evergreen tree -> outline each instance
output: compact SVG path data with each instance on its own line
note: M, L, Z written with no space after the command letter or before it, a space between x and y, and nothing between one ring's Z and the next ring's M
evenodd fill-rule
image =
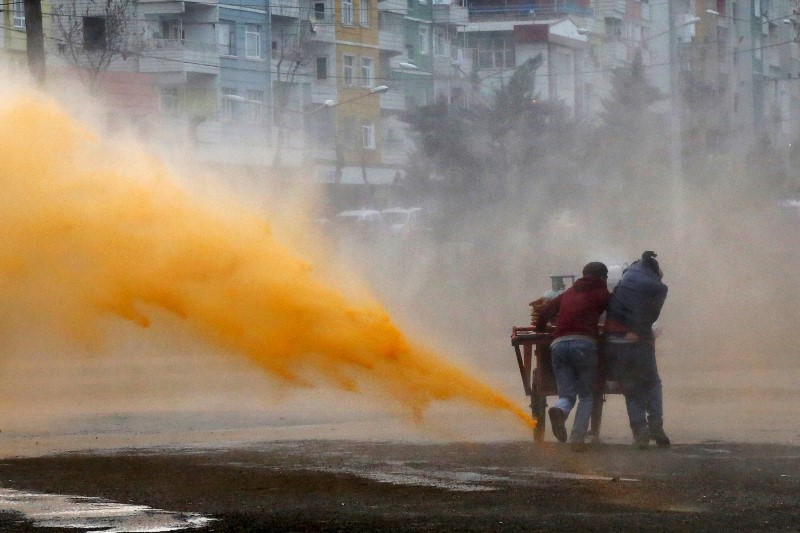
M639 143L642 139L642 134L652 128L654 115L650 112L651 105L664 98L660 91L646 80L641 54L638 50L630 67L615 70L611 75L611 88L610 97L603 100L603 109L600 115L603 126L602 133L608 136L623 139L625 143L632 142Z
M450 185L449 192L463 197L479 197L481 202L495 200L510 194L517 194L524 181L535 179L535 169L540 171L548 167L544 160L559 150L568 150L565 140L569 122L560 104L540 101L535 92L536 72L544 59L540 54L517 67L509 81L497 90L490 104L467 109L440 103L411 110L403 117L416 135L416 144L421 156L429 159L437 174L446 178Z

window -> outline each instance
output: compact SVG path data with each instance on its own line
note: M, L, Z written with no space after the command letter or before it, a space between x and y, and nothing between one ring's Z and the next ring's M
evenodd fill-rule
M362 86L367 87L371 87L373 83L374 73L374 59L369 57L361 57L361 70Z
M169 116L179 116L181 109L181 103L179 91L178 87L162 87L160 90L160 108L163 113Z
M375 128L374 123L366 123L362 125L362 145L364 149L374 150L376 148L375 137Z
M236 50L235 23L231 22L226 22L220 21L217 25L217 40L219 52L220 55L229 56L236 56Z
M327 70L328 68L328 64L327 57L317 57L316 60L316 80L325 80L328 78L328 74Z
M360 25L363 27L369 27L370 23L370 0L360 0Z
M353 0L342 0L341 8L342 10L342 23L348 25L352 25L354 16L353 9Z
M185 36L182 21L178 19L171 20L162 21L162 33L167 39L176 40L184 40Z
M449 55L449 50L447 38L445 31L437 28L434 32L433 49L434 55L438 57L445 57Z
M264 98L265 94L264 91L258 90L247 90L247 97L248 102L247 107L247 121L252 124L259 124L263 123L264 113Z
M515 55L513 45L508 38L501 36L485 37L477 39L478 63L479 68L511 68L515 66Z
M354 86L354 73L355 57L351 55L343 55L343 77L345 86Z
M428 26L424 25L419 25L419 51L420 55L428 55L429 51L429 30Z
M261 34L261 26L254 24L246 24L245 35L245 54L247 58L261 58Z
M107 45L106 38L106 21L105 17L87 16L83 16L83 46L84 50L105 50Z
M622 39L622 21L616 18L606 17L604 21L605 23L605 30L606 38L612 40Z
M314 16L317 21L325 21L325 2L314 2Z
M24 4L23 0L16 0L11 2L11 8L14 28L25 28L25 19Z
M462 106L462 107L466 105L466 100L465 93L463 89L458 87L453 87L451 93L451 104L454 105Z
M236 96L237 92L236 89L230 88L222 88L221 91L222 96L221 101L221 121L234 121L236 116L236 106L237 102L226 97L231 96Z

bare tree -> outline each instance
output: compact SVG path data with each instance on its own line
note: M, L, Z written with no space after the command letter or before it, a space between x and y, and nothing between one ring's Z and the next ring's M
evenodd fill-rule
M309 43L312 32L312 28L310 22L299 17L285 21L281 19L273 19L272 36L273 42L272 55L276 59L273 77L275 82L273 100L274 109L273 122L277 132L277 136L273 163L274 167L280 166L282 159L282 152L287 130L290 126L287 115L293 111L289 109L289 98L297 76L303 69L309 65L314 57Z
M70 62L76 66L80 77L89 90L94 91L103 74L115 59L120 57L125 59L132 49L131 44L135 37L133 33L135 29L135 0L55 0L53 7L54 32L59 52L66 56Z

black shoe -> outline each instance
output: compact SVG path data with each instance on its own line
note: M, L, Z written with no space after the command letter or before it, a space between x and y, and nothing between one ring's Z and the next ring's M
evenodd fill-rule
M655 441L656 445L660 447L669 447L671 444L670 440L662 428L657 430L651 430L650 435L650 440Z
M584 452L588 450L589 446L587 443L583 442L572 442L571 444L570 442L570 447L571 451L576 452Z
M565 413L559 408L555 407L551 407L548 411L550 421L553 433L557 440L562 443L567 441L567 433L565 425L566 417Z

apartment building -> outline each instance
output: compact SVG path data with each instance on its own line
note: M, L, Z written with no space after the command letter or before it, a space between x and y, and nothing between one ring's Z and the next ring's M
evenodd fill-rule
M0 55L0 59L5 65L13 67L21 67L26 68L27 64L26 53L25 18L23 2L12 2L7 9L2 10L0 37L2 37L2 51Z
M586 28L591 25L593 11L582 2L547 2L517 3L497 2L493 0L468 0L469 22L463 29L467 50L473 61L474 83L488 101L500 86L508 83L519 65L539 56L542 62L536 73L533 90L540 98L559 102L576 117L583 116L586 108L585 85L587 81L584 74L589 46Z
M14 69L27 69L26 22L25 17L24 4L22 0L5 2L0 10L0 65ZM42 0L43 19L42 23L45 36L50 35L51 25L51 4L50 0Z

